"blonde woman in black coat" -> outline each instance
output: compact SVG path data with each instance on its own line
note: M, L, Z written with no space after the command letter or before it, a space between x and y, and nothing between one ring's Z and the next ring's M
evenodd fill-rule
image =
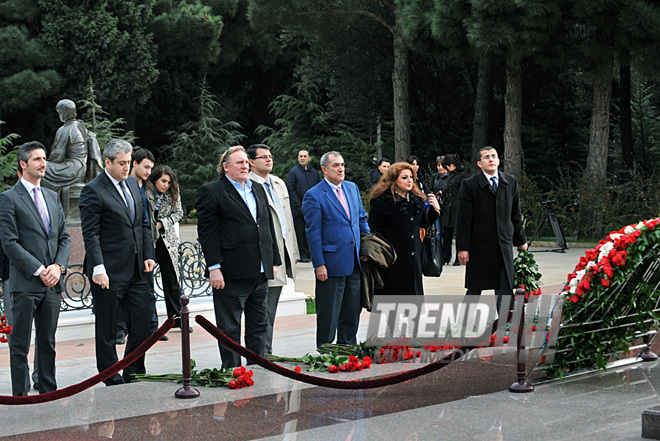
M371 192L368 223L372 234L378 233L392 244L397 254L397 259L393 265L380 271L384 284L384 288L375 292L376 295L423 295L421 256L422 244L420 234L420 227L424 228L436 221L439 211L439 205L435 195L431 194L427 198L415 183L416 175L412 164L399 161L391 166Z

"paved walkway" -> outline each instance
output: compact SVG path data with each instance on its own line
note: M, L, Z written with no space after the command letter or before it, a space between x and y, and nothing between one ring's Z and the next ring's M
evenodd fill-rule
M365 440L378 439L525 439L640 439L641 410L660 404L655 391L660 384L660 371L652 364L642 364L538 386L533 394L515 395L505 391L516 377L512 366L475 360L453 364L433 374L398 385L366 391L346 391L313 387L277 376L260 368L255 370L255 387L237 390L203 388L199 399L181 401L172 397L178 385L163 383L140 383L109 388L98 386L68 399L31 406L0 406L0 435L27 434L15 439L98 439L103 436L118 439L293 439L304 440L337 439ZM75 384L97 373L95 366L92 317L89 311L61 313L57 347L57 377L60 388ZM286 356L301 356L314 350L315 315L277 318L275 325L274 353ZM584 249L569 249L566 253L535 252L542 276L544 293L558 292ZM181 370L180 331L172 329L169 341L157 343L146 355L148 373L175 373ZM217 342L198 326L191 338L192 357L200 368L220 366ZM464 267L445 266L441 278L424 278L425 294L462 294ZM0 395L11 394L7 345L0 345ZM311 264L299 264L296 291L313 294L314 282ZM381 375L418 366L398 363L389 365L375 365L360 376ZM193 299L191 310L213 321L211 298ZM363 312L359 338L364 339L370 314ZM182 227L182 239L187 240L194 235L194 228ZM354 379L359 377L346 374L335 379Z

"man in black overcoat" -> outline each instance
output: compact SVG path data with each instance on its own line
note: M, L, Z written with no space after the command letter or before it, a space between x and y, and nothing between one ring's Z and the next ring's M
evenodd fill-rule
M498 171L500 160L494 147L483 147L478 153L480 160L476 163L482 171L463 181L459 192L458 217L456 228L456 246L460 263L466 266L465 286L468 290L466 295L480 295L482 290L493 289L498 297L497 306L499 311L502 295L512 295L514 278L513 257L513 245L520 251L527 250L526 236L524 231L521 212L518 183L515 176Z

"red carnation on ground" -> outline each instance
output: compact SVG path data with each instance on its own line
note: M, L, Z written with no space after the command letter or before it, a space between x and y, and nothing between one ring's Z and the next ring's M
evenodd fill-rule
M362 363L363 367L369 369L372 363L372 358L368 356L367 356L363 358Z

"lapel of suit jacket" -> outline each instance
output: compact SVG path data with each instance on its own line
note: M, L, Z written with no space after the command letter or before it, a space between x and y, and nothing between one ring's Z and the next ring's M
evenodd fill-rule
M273 212L277 213L276 207L275 207L274 203L270 197L269 198L268 192L263 184L261 184L259 180L255 177L258 176L251 171L250 174L250 178L253 182L253 184L251 185L259 184L263 186L266 194L266 198L268 205L272 210ZM275 186L272 180L271 181L271 191L275 193ZM257 199L255 194L255 200ZM254 187L253 190L254 192Z
M221 178L225 184L224 187L230 199L232 199L244 212L250 219L254 220L247 204L243 199L236 189L233 185L224 174ZM259 211L258 202L257 200L257 215L259 215ZM255 196L255 200L257 199Z
M125 181L133 199L133 203L134 207L135 217L133 221L134 225L135 223L142 224L142 217L144 214L144 206L142 207L142 211L138 210L138 197L140 202L142 199L142 193L140 189L138 184L137 179L128 179Z
M46 202L47 208L49 215L50 221L50 225L51 235L56 229L60 222L59 217L59 209L58 211L59 200L57 195L49 192L44 192L42 188L43 195Z
M30 212L35 216L37 222L42 228L45 234L47 235L46 227L36 207L34 200L20 180L14 187L21 199L25 204ZM49 214L53 210L49 210ZM47 208L48 210L48 203Z
M324 186L324 191L327 198L338 211L350 222L350 219L344 208L338 198L336 191L329 185L325 179L323 180ZM342 186L342 191L344 192L344 196L348 203L348 198L345 191L346 186ZM350 204L349 206L349 212L350 210Z
M489 191L496 197L496 193L492 188L490 180L485 176L483 172L479 172L478 176L477 174L477 179L479 187L483 189L484 188L488 187L488 191Z
M119 193L119 191L112 181L107 175L105 171L101 173L102 181L105 186L106 190L117 203L122 207L127 218L130 220L130 214L127 206L122 197Z
M511 183L511 179L505 174L498 171L498 188L496 196L496 200L500 201L500 203L503 207L506 203L506 199L510 196L508 196L509 190L509 186Z

